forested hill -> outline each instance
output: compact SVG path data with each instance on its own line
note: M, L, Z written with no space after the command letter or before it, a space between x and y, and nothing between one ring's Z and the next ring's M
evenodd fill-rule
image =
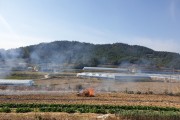
M29 63L34 64L48 63L63 64L72 64L76 66L74 67L80 68L84 66L88 66L109 65L120 65L124 63L133 64L135 64L141 66L162 67L175 68L180 69L180 56L178 53L164 52L160 52L141 46L135 45L131 45L119 43L109 44L98 44L96 45L88 43L83 43L75 41L72 42L68 41L54 41L56 42L46 43L41 43L41 44L24 47L18 48L5 51L4 50L0 50L0 60L2 61L6 59L14 59L12 58L22 59Z

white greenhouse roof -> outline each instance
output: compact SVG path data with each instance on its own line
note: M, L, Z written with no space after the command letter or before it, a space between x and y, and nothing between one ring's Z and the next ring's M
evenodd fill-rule
M8 84L6 85L13 84L11 85L15 84L13 85L19 84L26 85L30 85L34 84L34 81L32 80L16 80L4 79L0 79L0 85L4 84L2 85L6 84L4 85Z

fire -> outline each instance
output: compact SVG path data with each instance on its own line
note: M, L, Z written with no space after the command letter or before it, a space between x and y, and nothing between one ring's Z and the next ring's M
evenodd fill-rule
M93 97L95 96L95 92L93 88L88 88L78 93L77 95L80 96Z
M89 97L93 97L95 94L93 93L95 93L93 88L88 88L87 91L88 91L88 95Z

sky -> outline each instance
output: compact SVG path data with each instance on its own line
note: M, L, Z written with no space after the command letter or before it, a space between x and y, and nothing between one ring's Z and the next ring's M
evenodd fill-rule
M151 49L159 51L166 51L180 53L180 0L0 0L0 48L7 49L20 47L30 45L37 44L43 42L51 42L57 40L65 40L85 42L97 44L117 43L125 43L131 45L139 45L151 48Z

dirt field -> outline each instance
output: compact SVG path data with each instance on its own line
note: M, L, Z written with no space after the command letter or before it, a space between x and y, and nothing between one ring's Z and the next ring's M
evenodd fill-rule
M74 93L69 93L63 94L59 93L53 93L50 95L51 94L39 95L21 95L19 96L15 95L11 95L5 96L7 95L1 95L0 98L0 103L48 103L69 104L102 104L121 105L132 105L159 106L175 107L180 108L180 97L178 96L157 95L141 95L135 94L115 93L102 93L96 94L96 97L79 97Z
M161 106L176 107L180 108L180 95L179 97L180 89L180 82L171 83L161 82L122 82L111 80L104 80L93 78L94 79L86 78L78 78L75 76L61 76L61 77L38 80L35 81L36 86L30 87L21 87L17 86L4 88L3 90L0 90L0 103L56 103L87 104L102 104L125 105L138 105L157 106ZM95 97L80 97L76 96L77 91L81 88L87 88L91 87L95 89L96 93ZM179 94L177 95L171 95L173 96L167 95L168 93ZM130 92L132 94L126 94ZM137 94L138 91L141 94Z
M72 114L64 113L17 113L19 114L15 113L0 113L0 120L102 120L103 117L106 117L106 120L121 120L119 119L114 115L110 114L109 114L107 118L107 115L96 114L92 113L76 113Z
M84 88L92 87L93 88L97 91L95 92L120 92L131 91L135 92L135 93L139 91L142 93L146 93L150 91L152 91L152 93L156 94L171 93L176 94L180 93L180 81L174 82L158 82L158 80L153 82L123 82L115 80L105 80L93 78L79 78L71 76L72 77L62 77L49 79L43 80L39 80L35 81L36 85L41 86L41 88L55 90L60 90L77 91L77 86L81 85Z
M180 108L180 95L179 97L180 89L180 82L172 82L174 83L166 82L156 82L158 81L150 82L123 82L112 80L104 80L93 78L80 78L73 76L61 76L45 79L35 80L35 86L26 87L14 86L0 86L0 103L43 103L52 104L50 103L59 104L96 104L100 105L104 104L115 105L131 105L154 106L169 107L173 107ZM96 118L103 116L99 114L88 113L84 114L80 113L69 114L67 113L39 113L41 112L36 113L30 112L32 113L0 113L0 120L60 120L99 120ZM76 95L78 90L82 89L89 88L89 87L94 88L96 93L94 97L80 97ZM107 120L115 120L119 119L114 115L110 115Z

